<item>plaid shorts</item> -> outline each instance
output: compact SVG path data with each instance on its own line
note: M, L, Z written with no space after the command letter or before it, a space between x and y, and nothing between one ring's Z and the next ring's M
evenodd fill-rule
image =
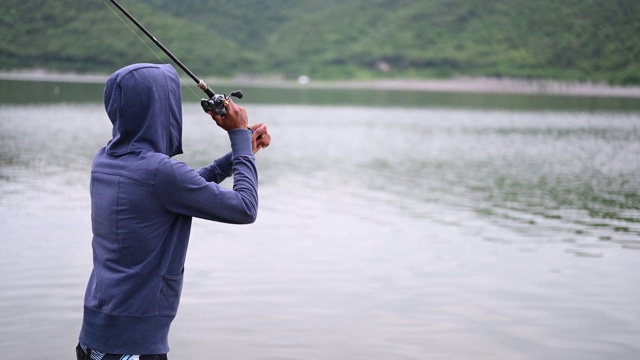
M79 343L76 349L77 360L167 360L167 354L143 355L130 355L108 354L102 353L98 351L90 349L85 346Z

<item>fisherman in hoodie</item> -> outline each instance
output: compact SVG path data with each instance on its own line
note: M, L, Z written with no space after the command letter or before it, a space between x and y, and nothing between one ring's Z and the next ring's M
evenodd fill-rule
M83 321L76 352L78 359L138 359L146 360L167 359L169 327L176 314L181 293L185 259L193 217L228 223L245 224L255 222L258 208L258 179L254 153L270 144L270 136L264 124L249 126L246 110L230 100L225 118L212 115L218 126L227 131L232 150L209 165L196 170L171 157L181 153L182 118L180 81L172 65L134 64L116 71L107 81L104 93L105 107L113 126L112 139L94 157L90 182L93 261L93 267L85 293ZM217 185L229 176L233 176L233 190Z

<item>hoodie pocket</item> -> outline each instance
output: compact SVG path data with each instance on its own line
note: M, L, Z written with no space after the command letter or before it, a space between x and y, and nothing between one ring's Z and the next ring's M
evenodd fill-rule
M183 282L183 272L179 275L163 275L161 287L159 295L158 304L157 315L162 316L175 316L178 308Z

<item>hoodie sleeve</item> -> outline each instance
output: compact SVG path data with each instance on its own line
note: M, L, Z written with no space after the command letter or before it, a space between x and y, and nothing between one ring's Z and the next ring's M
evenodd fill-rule
M229 134L232 149L230 157L231 167L231 173L233 177L233 189L224 188L215 182L209 182L201 174L184 163L167 158L159 165L155 184L157 196L168 210L179 214L228 223L245 224L254 222L257 216L258 202L258 179L255 161L251 146L251 133L247 130L231 130Z
M206 181L211 182L220 183L228 177L232 176L232 153L230 152L216 160L211 164L200 168L197 171Z

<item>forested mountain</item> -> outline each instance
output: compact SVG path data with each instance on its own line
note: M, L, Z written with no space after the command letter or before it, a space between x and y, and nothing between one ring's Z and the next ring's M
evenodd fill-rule
M202 76L230 77L236 74L280 75L294 77L303 74L326 79L361 79L381 77L423 78L460 75L481 76L498 76L603 81L619 84L640 84L640 1L635 0L260 0L118 0L164 44L195 72ZM110 72L128 63L158 60L105 5L102 0L3 0L0 4L0 68L4 70L38 68L83 72ZM166 58L145 38L155 52Z

